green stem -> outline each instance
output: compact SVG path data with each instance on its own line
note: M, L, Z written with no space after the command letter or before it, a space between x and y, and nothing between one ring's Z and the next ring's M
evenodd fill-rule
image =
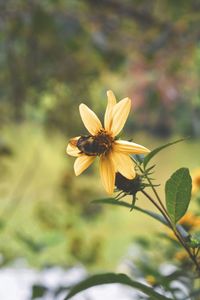
M134 161L143 175L144 175L146 179L150 185L158 201L166 215L168 216L168 213L158 194L155 188L150 179L143 168L139 165L137 161L133 158Z
M184 248L187 252L191 260L192 260L196 267L199 274L200 276L200 266L197 261L195 255L193 255L185 242L185 241L177 228L172 224L169 216L168 213L157 192L151 181L146 173L134 158L133 159L134 161L143 175L144 175L151 187L153 191L158 202L159 202L160 206L154 200L151 196L147 194L144 190L142 191L145 196L152 202L161 213L166 220L169 226L172 230L180 243Z
M148 176L148 175L145 174L145 176L149 184L150 184L153 191L159 203L167 216L168 216L168 213L158 194L156 190Z
M180 233L174 225L173 227L173 225L163 209L158 205L150 195L143 190L142 192L160 212L163 216L174 233L176 237L180 243L184 248L187 252L190 258L195 265L197 270L200 276L200 266L197 261L196 258L197 257L193 255L183 239Z
M197 258L200 250L200 247L199 247L196 252L195 255Z

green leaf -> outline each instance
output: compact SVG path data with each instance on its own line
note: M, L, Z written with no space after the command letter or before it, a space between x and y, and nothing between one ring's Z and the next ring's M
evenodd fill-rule
M157 165L155 164L150 167L146 169L145 168L145 173L147 174L151 173L149 172L153 170L153 168Z
M132 209L139 211L148 215L165 225L169 227L168 223L166 221L163 216L149 210L143 209L137 206L132 206L132 204L130 204L124 201L119 201L115 199L111 198L106 198L102 199L98 199L91 202L93 203L100 204L109 204L113 205L126 207Z
M151 297L152 300L173 300L170 298L168 298L155 291L151 288L139 282L134 281L130 279L127 275L123 274L108 273L104 273L104 274L95 275L91 276L84 280L79 283L73 287L67 296L64 300L70 299L72 297L78 293L87 289L91 287L98 286L96 285L109 284L118 283L127 285L132 287L138 290Z
M143 213L153 218L161 223L166 226L170 228L169 224L166 222L165 218L161 215L156 213L149 210L143 209L137 206L134 206L134 207L130 204L124 201L120 201L113 198L103 198L105 199L101 199L93 200L92 203L101 204L108 204L118 206L126 207L131 209L132 211L133 209ZM184 239L187 239L189 235L185 230L180 224L177 224L177 228Z
M177 143L184 141L186 139L180 139L173 142L169 143L168 143L157 148L156 148L149 153L149 154L144 158L143 163L145 169L146 167L149 162L157 153L166 148Z
M181 217L183 217L188 208L191 197L192 182L191 177L187 168L180 168L174 173L172 175L168 180L166 183L165 188L166 204L167 210L173 223L176 224L178 220L179 221Z

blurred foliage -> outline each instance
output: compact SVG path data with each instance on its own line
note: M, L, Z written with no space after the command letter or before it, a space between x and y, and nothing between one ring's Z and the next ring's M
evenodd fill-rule
M89 203L93 200L103 196L104 192L97 174L94 169L98 166L94 164L84 175L77 178L73 172L73 159L67 159L65 152L65 136L56 132L50 134L38 127L24 124L22 125L5 127L3 131L4 141L2 138L0 157L0 266L10 263L18 258L24 258L29 264L39 267L43 267L56 264L62 266L71 266L78 263L82 263L86 266L92 268L109 268L116 264L119 259L123 254L132 238L132 218L127 219L127 214L114 209L106 212L102 207ZM125 233L121 223L128 229ZM116 230L119 235L112 235Z
M113 0L53 0L9 0L0 2L0 177L0 265L9 263L19 257L24 257L31 264L39 267L53 264L68 265L80 262L90 267L96 264L100 268L112 268L122 255L133 236L139 232L147 234L140 216L134 215L134 226L132 218L127 218L127 213L114 208L109 211L102 211L99 206L90 205L90 201L103 195L101 186L92 169L78 179L72 172L72 160L68 160L65 155L65 147L69 138L77 134L83 128L78 113L78 106L82 101L90 105L101 117L105 108L106 90L113 89L120 98L127 96L133 98L133 109L138 112L130 117L126 128L130 138L138 130L146 131L147 135L139 134L137 140L139 144L145 138L150 149L157 143L147 137L149 132L159 136L165 137L171 134L200 137L200 98L198 77L200 73L200 53L199 34L200 4L198 0L183 1ZM200 164L199 158L190 154L199 151L199 142L194 142L185 146L183 156L175 157L173 150L164 168L160 170L159 178L164 179L173 163L177 165L188 159L190 165L194 167ZM150 228L152 224L145 220L145 224Z
M57 136L50 140L40 129L25 127L21 130L13 128L7 136L10 141L9 147L15 150L11 157L3 156L0 160L4 172L1 176L0 193L1 200L0 204L1 236L0 248L1 254L1 264L5 264L19 257L25 257L31 263L39 266L57 263L59 264L70 265L75 261L80 261L90 264L98 260L100 253L101 245L104 239L99 230L94 228L93 234L90 230L91 237L86 238L84 232L87 227L92 227L95 220L101 211L99 207L90 206L88 198L94 197L100 193L96 187L95 178L88 181L88 174L79 183L75 181L75 178L68 169L69 161L66 160L61 137ZM16 143L13 139L16 134L18 131L18 142ZM93 182L93 188L91 188L91 182ZM29 140L26 139L29 134Z
M168 1L128 0L124 1L116 0L103 0L99 1L85 0L47 0L43 1L33 0L8 0L0 3L0 66L1 70L0 79L0 121L5 124L11 121L33 120L45 124L48 128L57 127L72 135L77 132L73 124L80 125L77 120L77 106L82 100L92 105L99 111L104 106L105 92L110 87L120 95L128 95L134 99L133 105L137 110L137 116L129 121L129 129L136 128L142 128L159 135L170 135L173 131L196 136L200 136L200 126L199 122L200 110L199 86L198 79L200 72L200 57L199 38L200 4L198 0Z
M169 230L163 228L162 232L156 235L147 237L140 237L142 236L135 237L133 246L131 247L127 256L128 261L121 265L120 270L129 274L135 279L139 279L146 282L146 284L152 286L154 290L162 291L164 295L170 296L174 299L190 299L189 294L195 294L190 298L195 300L199 299L199 277L195 277L193 266L186 252L177 241L175 235ZM199 242L200 226L200 220L199 207L200 203L198 201L200 193L200 184L199 187L192 200L196 203L194 207L196 212L188 212L179 222L190 235L190 237L196 236ZM199 260L200 256L198 254L200 250L199 245L193 249ZM152 299L146 296L139 295L134 299Z
M139 212L129 212L114 207L109 209L89 203L93 200L105 196L96 169L99 165L95 165L79 178L73 174L73 160L65 156L66 137L56 132L48 133L39 126L24 124L4 128L2 136L0 151L0 233L0 262L2 266L10 263L18 258L24 258L29 264L40 267L52 265L70 266L82 262L86 267L109 270L120 260L135 235L151 236L153 231L158 225L145 216L141 217ZM196 153L199 148L199 142L188 143L184 142L168 149L168 164L159 164L159 172L155 175L159 179L158 183L163 183L169 176L173 169L180 166L182 162L188 160L188 166L193 168L200 164L200 158L189 154ZM162 142L151 140L146 136L139 134L135 140L139 141L145 140L147 145L156 146ZM195 171L194 179L197 191L199 186L199 172ZM139 200L141 207L149 208L147 203L140 195ZM166 151L159 155L159 162L166 161ZM177 157L176 152L183 153ZM132 201L131 197L127 201Z
M137 294L134 293L134 299L140 300L151 299L160 299L160 295L167 296L167 298L179 300L188 299L198 300L200 295L199 282L199 277L195 275L193 263L189 258L188 254L177 241L176 237L165 222L166 227L162 227L159 233L152 235L143 236L139 235L134 238L134 242L128 251L117 271L121 273L102 273L95 275L88 276L78 283L71 286L59 286L52 292L56 295L65 291L67 295L66 299L70 298L80 292L84 291L90 287L94 287L98 285L117 283L128 285L137 290ZM179 220L179 225L187 231L190 237L196 236L199 243L200 240L200 213L188 212ZM32 290L32 298L37 297L36 291L44 293L48 290L45 286L39 286L35 285ZM195 204L195 208L199 207L200 183L192 199ZM195 256L199 259L200 244L197 245L193 249ZM157 296L153 297L150 290L142 289L145 287L152 288L152 291L157 292ZM128 274L128 277L122 273ZM141 283L146 285L140 286Z

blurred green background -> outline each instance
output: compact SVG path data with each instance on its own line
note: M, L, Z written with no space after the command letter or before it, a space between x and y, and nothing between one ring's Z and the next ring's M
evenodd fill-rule
M199 148L200 144L200 89L199 85L200 65L200 43L199 38L200 4L199 0L165 0L161 1L135 0L67 0L28 0L0 1L0 156L0 262L2 266L11 263L17 258L24 258L29 265L40 268L51 265L72 266L82 262L87 268L112 270L126 252L130 243L139 235L151 235L157 228L157 224L136 212L130 212L118 208L94 206L90 201L106 195L99 181L98 164L94 165L80 177L76 178L73 171L73 159L64 153L69 138L86 133L79 116L78 105L82 102L87 103L102 119L106 104L106 90L113 89L118 99L128 96L132 99L132 109L124 131L124 136L151 149L159 145L180 137L190 136L189 140L165 151L156 159L157 165L156 176L161 184L160 190L163 195L163 183L177 167L185 166L194 169L200 166ZM138 204L147 206L143 199L139 197Z

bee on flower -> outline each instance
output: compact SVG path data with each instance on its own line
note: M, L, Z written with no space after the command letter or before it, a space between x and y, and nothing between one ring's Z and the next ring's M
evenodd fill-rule
M123 99L117 103L114 93L110 90L107 93L108 101L104 117L104 127L94 112L89 107L84 104L80 104L79 109L81 118L85 126L89 133L87 136L80 135L82 136L75 137L70 140L66 150L67 154L77 157L74 164L75 175L78 176L90 166L94 161L96 157L99 157L99 169L102 182L108 194L112 194L114 189L116 172L118 172L128 179L133 179L136 175L133 161L130 156L132 154L145 154L151 152L146 147L129 141L121 140L116 138L124 126L131 108L131 101L128 97Z

